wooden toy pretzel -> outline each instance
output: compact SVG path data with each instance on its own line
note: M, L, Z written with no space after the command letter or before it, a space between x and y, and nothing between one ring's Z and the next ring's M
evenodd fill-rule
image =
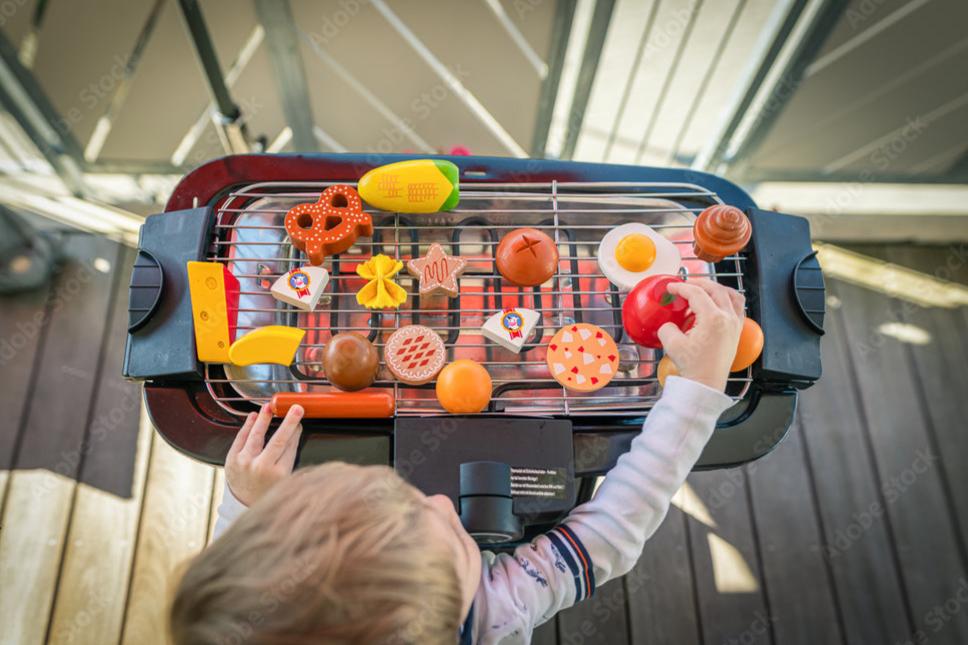
M362 211L362 203L357 193L352 187L345 185L333 185L324 190L316 203L299 204L288 211L285 218L285 228L294 246L306 253L312 265L321 265L327 255L335 255L345 251L354 244L358 236L371 236L373 232L372 220L370 215Z

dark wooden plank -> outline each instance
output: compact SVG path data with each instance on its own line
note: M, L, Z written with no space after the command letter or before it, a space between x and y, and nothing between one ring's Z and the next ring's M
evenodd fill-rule
M940 457L938 467L955 522L963 558L968 534L968 471L963 467L968 461L968 435L965 431L968 408L968 376L965 358L968 352L964 314L968 309L926 308L903 302L900 312L900 320L927 333L927 337L917 342L906 343L905 347L916 375L915 380L927 414L933 449ZM891 261L928 273L939 273L953 266L951 250L944 247L894 247L888 251Z
M843 317L846 331L844 350L849 352L859 390L862 407L886 502L886 513L891 519L904 583L910 602L913 620L913 635L916 640L929 635L932 643L968 643L968 612L955 613L939 626L935 623L937 609L956 596L967 575L938 464L939 456L933 448L928 426L927 412L917 394L918 388L902 343L878 330L883 323L898 320L900 306L897 301L859 287L837 283L835 291L843 306L837 313Z
M93 268L97 258L107 259L113 267L117 264L120 245L100 237L84 235L70 235L64 249L70 261L58 277L52 301L52 311L48 335L42 354L35 394L32 399L23 440L15 465L19 469L43 468L74 478L79 467L81 446L96 380L96 372L103 339L114 276Z
M910 632L909 610L896 564L890 520L885 514L885 503L869 450L853 374L847 361L843 329L836 311L831 308L826 321L827 332L821 344L824 377L800 396L799 418L805 457L812 473L824 538L826 558L832 572L847 643L901 643Z
M588 645L616 645L630 643L627 625L627 603L623 580L619 578L610 581L596 590L593 596L560 613L558 619L558 628L559 642L569 645L575 644Z
M0 298L0 370L3 374L3 385L0 389L0 409L4 410L6 418L0 425L0 470L8 470L13 466L14 450L27 406L27 400L37 352L44 334L43 329L46 319L46 305L49 293L49 285L34 291Z
M107 337L102 349L101 367L86 441L82 448L82 461L79 480L83 485L75 487L64 553L62 558L48 636L51 643L116 643L120 637L139 518L152 429L149 423L140 428L140 386L122 380L121 365L127 322L127 291L134 250L123 248L118 265L110 268L115 274L114 297Z
M113 277L94 268L98 257L116 265L119 245L104 239L86 235L71 235L63 250L68 260L55 279L45 343L39 356L37 377L24 426L25 430L15 458L15 469L9 476L0 536L0 580L18 579L17 587L0 586L0 620L11 642L33 643L45 641L76 484L74 480L82 457L81 447L88 419L108 314Z
M646 544L643 554L631 572L626 577L626 588L632 643L687 645L700 643L699 618L696 613L695 597L685 515L679 508L672 506L661 526Z
M141 396L141 384L123 379L121 374L127 329L128 286L135 253L133 249L122 248L118 263L113 269L117 273L112 317L103 352L103 363L97 387L97 398L94 405L86 442L82 450L84 458L79 481L119 496L130 497L138 436Z
M835 600L835 592L827 564L824 560L823 543L810 478L802 452L801 428L796 424L773 452L747 467L754 519L760 540L762 565L777 644L792 645L821 643L830 644L844 642Z
M701 506L695 507L686 499L686 509L690 517L688 524L703 642L708 643L737 642L748 644L765 644L771 642L771 614L765 598L747 495L747 483L742 468L722 471L693 473L687 481Z

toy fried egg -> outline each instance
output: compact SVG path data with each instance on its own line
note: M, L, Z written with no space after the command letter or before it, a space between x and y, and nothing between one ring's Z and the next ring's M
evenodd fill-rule
M641 280L649 275L660 274L674 274L678 271L681 261L681 256L675 244L645 224L639 223L629 223L617 227L606 233L601 242L598 251L598 261L600 269L606 278L621 290L629 291Z

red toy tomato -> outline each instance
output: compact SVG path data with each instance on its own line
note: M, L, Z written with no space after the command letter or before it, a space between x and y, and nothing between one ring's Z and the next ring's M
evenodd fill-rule
M685 282L682 278L672 275L653 275L645 278L636 284L626 298L622 309L623 325L630 338L639 345L651 348L661 348L661 343L657 334L659 329L666 323L673 323L683 331L690 329L695 321L695 316L689 309L688 302L683 298L667 292L667 285L673 282Z

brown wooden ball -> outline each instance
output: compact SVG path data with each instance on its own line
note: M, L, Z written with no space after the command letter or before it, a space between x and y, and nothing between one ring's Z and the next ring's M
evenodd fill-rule
M346 333L335 334L324 347L322 361L326 377L337 388L347 391L357 391L370 386L376 378L379 366L379 357L377 351L367 338L355 333Z
M549 280L556 272L559 259L558 250L553 240L543 232L532 228L521 228L510 232L501 239L496 251L496 267L503 277L514 284L521 286L537 286Z

